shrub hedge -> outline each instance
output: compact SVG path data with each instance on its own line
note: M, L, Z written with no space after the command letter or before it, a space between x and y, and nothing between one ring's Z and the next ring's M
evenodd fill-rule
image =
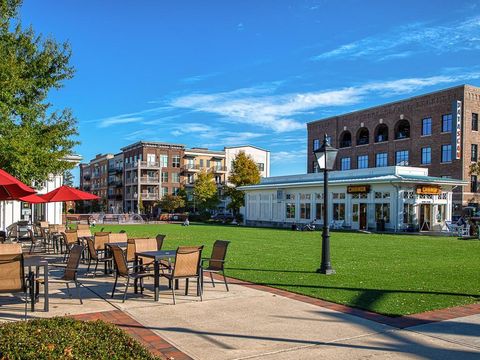
M0 324L0 359L5 360L22 359L113 359L144 359L150 360L161 359L153 355L138 342L122 330L112 325L99 320L86 322L64 317L55 317L48 319L38 319Z

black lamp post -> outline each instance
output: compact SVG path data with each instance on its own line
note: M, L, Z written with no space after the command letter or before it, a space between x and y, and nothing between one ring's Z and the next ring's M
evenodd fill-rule
M335 274L335 270L331 267L330 258L330 241L328 219L328 171L333 170L338 150L332 147L329 143L327 135L325 133L323 142L320 148L313 151L318 164L319 169L324 172L324 198L323 196L324 204L322 242L322 252L321 265L317 272L325 275Z

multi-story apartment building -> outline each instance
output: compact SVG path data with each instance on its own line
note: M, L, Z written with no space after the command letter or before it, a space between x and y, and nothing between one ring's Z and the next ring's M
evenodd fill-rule
M242 146L237 146L225 147L224 151L226 158L227 175L226 176L227 180L230 173L233 161L239 152L244 152L252 158L256 162L260 172L261 177L265 178L270 177L270 151L255 146L247 145Z
M480 88L468 85L463 85L350 113L314 121L308 124L308 161L307 165L309 173L317 171L313 151L321 145L324 134L328 134L332 146L339 149L335 169L344 170L401 165L429 168L429 176L467 180L472 184L469 188L460 186L453 190L454 213L459 214L462 206L480 202L480 195L477 176L470 174L470 165L478 161L478 148L480 141L478 118L480 111Z
M239 152L243 151L252 157L259 167L262 177L268 177L270 173L270 152L253 146L225 147L223 151L216 151L203 148L194 148L186 149L184 145L165 143L140 141L122 148L120 153L116 154L97 155L89 164L80 164L80 187L86 191L91 191L101 197L106 211L111 213L138 212L140 200L144 213L152 213L152 209L163 196L169 194L177 194L181 188L185 189L190 199L194 200L192 196L193 186L198 174L203 171L212 172L217 185L221 202L219 206L220 212L224 209L226 204L223 194L223 187L227 182L233 160Z
M124 200L124 210L128 212L132 211L137 212L140 202L146 212L150 212L153 206L166 194L177 194L180 189L181 183L181 165L185 149L184 145L155 142L147 142L141 141L122 148L124 160L124 179L125 183Z
M123 179L124 157L123 153L115 154L113 158L109 159L108 168L108 211L112 213L123 213L123 184L124 186Z
M100 203L102 207L106 207L107 203L108 187L108 168L109 160L115 155L111 154L99 154L90 162L91 182L91 192L98 196L102 199Z

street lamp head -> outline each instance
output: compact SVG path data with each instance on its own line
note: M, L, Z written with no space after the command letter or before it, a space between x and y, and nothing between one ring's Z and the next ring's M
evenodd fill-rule
M319 169L324 171L333 170L335 162L337 156L338 150L330 145L328 140L328 136L325 134L323 142L321 146L317 149L314 152L318 165Z

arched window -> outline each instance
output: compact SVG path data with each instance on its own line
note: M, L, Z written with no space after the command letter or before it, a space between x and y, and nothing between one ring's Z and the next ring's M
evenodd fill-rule
M410 125L408 121L408 120L403 119L405 120L402 120L398 121L395 127L395 139L401 139L410 138Z
M379 124L376 129L375 132L375 142L381 142L388 141L388 126L384 124Z
M369 142L369 132L367 128L363 127L364 128L359 129L357 133L357 145L361 145L368 144Z
M349 147L352 145L352 139L350 131L345 131L341 134L340 138L339 145L340 148Z

